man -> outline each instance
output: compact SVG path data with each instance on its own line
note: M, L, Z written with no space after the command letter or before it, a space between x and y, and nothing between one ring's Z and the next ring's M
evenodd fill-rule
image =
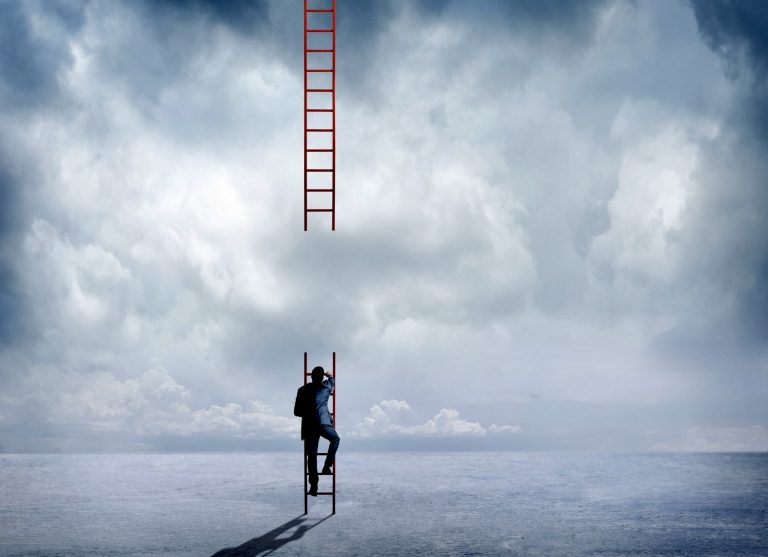
M304 442L304 448L307 460L310 487L309 495L316 496L318 488L317 455L318 443L321 436L329 440L330 444L321 474L331 474L335 459L335 455L341 439L333 427L333 419L328 408L328 400L334 388L334 378L320 366L316 366L311 373L312 382L299 388L297 394L294 409L294 415L302 418L301 431L301 438Z

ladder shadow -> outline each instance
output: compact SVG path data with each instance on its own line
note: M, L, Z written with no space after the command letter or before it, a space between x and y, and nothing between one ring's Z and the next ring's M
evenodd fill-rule
M305 523L312 520L303 515L299 515L283 524L260 536L252 539L236 547L221 549L211 557L259 557L270 554L281 547L304 536L307 532L332 516L331 514L309 525ZM294 528L296 529L287 537L280 537L282 534Z

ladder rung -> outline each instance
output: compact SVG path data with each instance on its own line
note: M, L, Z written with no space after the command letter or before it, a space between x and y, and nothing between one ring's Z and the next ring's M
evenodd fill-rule
M332 192L335 191L331 188L307 188L306 191L309 192Z
M305 210L308 212L332 212L335 210L331 209L313 209L309 208Z
M308 169L310 168L304 170L307 172L332 172L335 170L331 169Z
M334 492L317 492L317 495L334 495Z
M333 149L329 148L307 148L307 152L333 152Z
M317 33L330 32L334 32L334 29L306 29L306 32L312 33L313 32Z
M334 71L333 69L307 69L306 72L321 72L330 73Z
M306 92L333 92L333 89L307 89Z
M310 12L332 12L335 10L331 9L308 9L305 11Z
M333 109L315 109L309 108L308 107L307 112L333 112Z
M308 53L315 52L319 52L330 53L335 51L332 49L308 49L304 51Z
M306 132L334 132L334 128L308 128L307 127Z

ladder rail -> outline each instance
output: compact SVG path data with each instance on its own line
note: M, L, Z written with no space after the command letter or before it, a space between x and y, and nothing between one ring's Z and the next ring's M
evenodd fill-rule
M332 373L334 381L334 388L332 393L333 397L332 408L333 406L333 415L334 430L336 427L336 402L337 398L336 393L336 352L334 351L332 355ZM336 510L336 460L335 457L332 470L332 514L335 514Z
M332 102L332 126L334 130L332 134L332 167L334 171L331 177L332 184L331 187L333 191L331 192L332 200L331 206L333 210L331 211L332 231L335 231L335 206L336 200L335 196L336 156L336 101L335 97L336 85L336 0L332 0L333 11L332 14L332 26L333 30L332 37L332 65L333 71L331 75L332 83L332 90L331 94ZM335 515L335 467L334 470L334 501L333 505ZM335 379L335 351L334 354L334 362L333 366L334 372L334 381ZM334 420L335 418L335 396L334 398Z
M308 126L307 115L307 105L308 87L307 72L304 71L304 164L304 230L307 231L308 219L307 206L308 202L307 181L307 175L306 171L308 159L308 134L307 130ZM308 11L308 0L304 0L304 32L303 36L304 44L303 48L304 52L304 69L306 70L308 63L307 25ZM305 497L305 515L307 512L306 495ZM306 352L305 354L305 372L306 370ZM306 486L306 473L305 475L305 488ZM306 468L306 458L305 460L305 470ZM305 377L305 385L306 383L306 375Z
M305 449L303 448L304 478L304 514L308 514L308 469L307 454ZM304 386L308 385L307 384L307 352L304 352Z

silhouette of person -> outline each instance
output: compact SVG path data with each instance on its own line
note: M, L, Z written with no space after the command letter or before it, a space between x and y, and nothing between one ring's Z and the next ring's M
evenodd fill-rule
M323 367L317 366L311 372L312 382L299 388L297 394L294 409L294 415L302 418L301 431L301 438L304 442L304 448L307 460L310 487L309 495L316 496L318 483L317 460L317 453L320 436L329 440L330 444L321 474L331 474L340 440L339 436L334 428L333 417L328 408L328 401L334 387L334 380L332 376L324 371Z

